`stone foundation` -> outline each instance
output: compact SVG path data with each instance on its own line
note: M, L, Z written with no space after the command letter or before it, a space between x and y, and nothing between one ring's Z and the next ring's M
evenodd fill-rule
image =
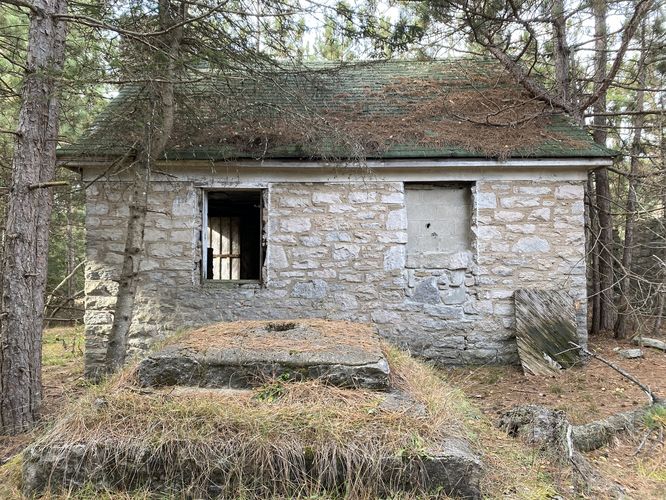
M213 322L246 319L326 318L375 323L382 336L416 354L443 364L516 363L513 292L520 288L568 290L576 301L580 340L585 341L584 181L559 179L554 175L551 180L481 180L468 184L470 208L466 250L455 244L453 253L407 259L408 218L404 183L383 181L316 182L285 182L263 183L266 251L262 283L202 283L201 252L202 202L206 178L152 182L145 236L146 247L130 340L132 351L141 353L153 343L176 331ZM120 181L99 181L87 189L86 346L86 374L94 377L104 360L106 337L111 327L118 277L123 255L130 185ZM460 231L460 225L442 223L447 217L441 216L438 230ZM442 210L447 209L447 197L442 198ZM219 184L215 187L233 188L239 186Z

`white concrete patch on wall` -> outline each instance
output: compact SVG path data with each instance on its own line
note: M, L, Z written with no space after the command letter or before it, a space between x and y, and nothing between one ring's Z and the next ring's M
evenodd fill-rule
M471 251L471 185L455 183L407 183L405 187L408 228L407 241L407 267L419 267L447 259L452 254Z

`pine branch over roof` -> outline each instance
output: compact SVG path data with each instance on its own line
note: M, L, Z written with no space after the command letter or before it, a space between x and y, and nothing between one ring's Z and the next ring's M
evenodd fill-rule
M166 160L193 159L213 160L287 158L342 159L390 158L521 157L549 158L613 156L613 152L594 143L590 135L561 112L530 96L494 61L483 59L453 59L445 61L409 61L367 62L344 66L322 63L253 74L235 73L177 85L177 121L165 154ZM101 115L87 135L78 143L60 151L60 157L107 158L125 154L140 141L152 97L147 86L127 85Z

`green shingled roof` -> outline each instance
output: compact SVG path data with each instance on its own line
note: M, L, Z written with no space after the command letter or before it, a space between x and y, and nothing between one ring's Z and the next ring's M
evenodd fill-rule
M204 76L176 86L176 122L165 153L166 159L195 159L212 160L266 158L386 158L522 157L549 158L611 156L613 152L594 143L590 135L557 110L531 97L493 61L481 59L454 59L445 61L418 62L414 61L368 62L342 66L322 63L270 72L232 73L221 76ZM144 85L126 85L99 117L89 132L77 143L58 152L62 158L102 158L123 155L141 141L146 117L150 115L154 98Z

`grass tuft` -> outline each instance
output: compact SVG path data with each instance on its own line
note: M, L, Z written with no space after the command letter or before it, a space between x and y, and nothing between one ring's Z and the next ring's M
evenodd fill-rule
M644 420L645 425L648 429L659 430L663 431L666 430L666 406L660 405L655 406L646 413Z

